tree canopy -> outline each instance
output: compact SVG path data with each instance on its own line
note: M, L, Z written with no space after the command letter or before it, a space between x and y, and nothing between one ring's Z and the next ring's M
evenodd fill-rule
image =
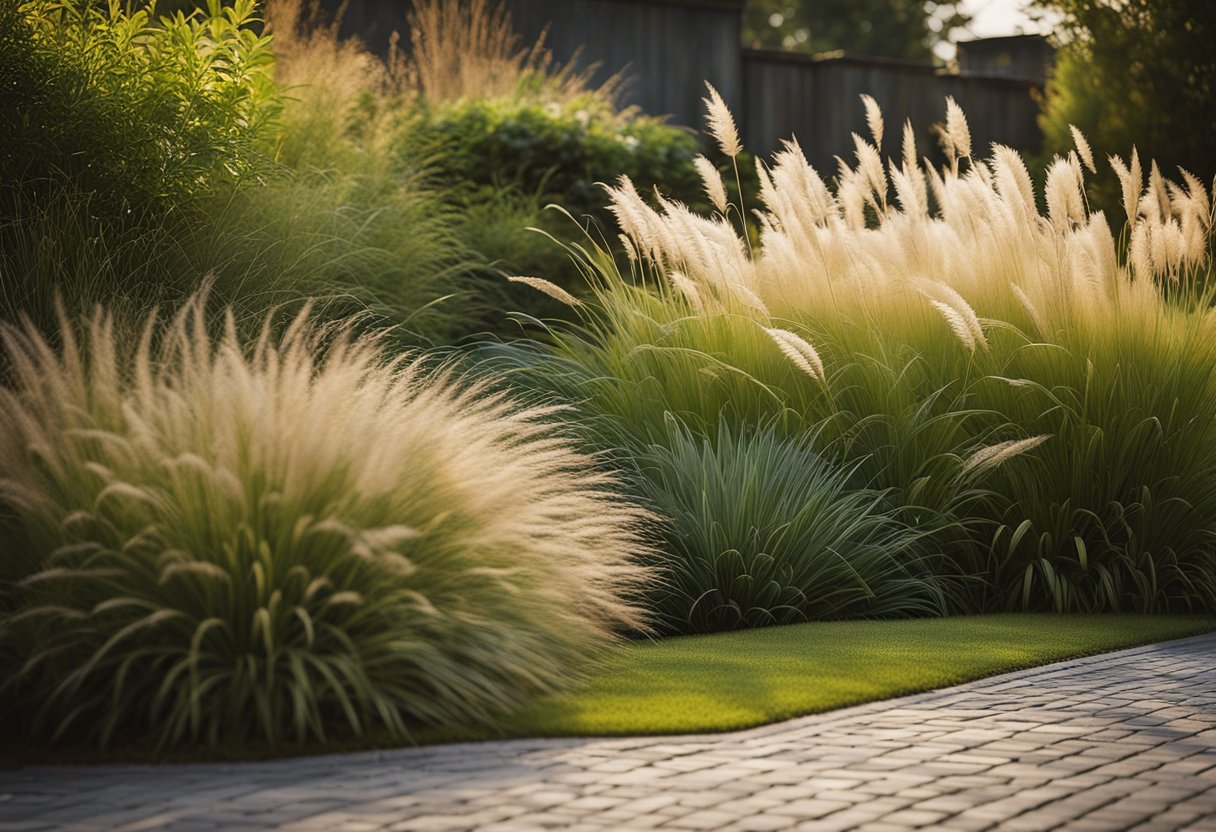
M1036 0L1036 6L1062 15L1056 28L1063 45L1050 83L1041 120L1046 151L1064 153L1073 146L1068 126L1073 123L1085 133L1096 154L1116 153L1125 158L1134 144L1142 157L1157 159L1167 177L1180 166L1210 183L1216 172L1216 37L1216 3L1191 0Z
M772 48L814 53L838 50L859 54L911 59L930 59L937 44L951 39L954 30L967 25L969 18L962 10L960 2L942 2L938 0L749 0L744 11L744 38L747 45L758 48Z

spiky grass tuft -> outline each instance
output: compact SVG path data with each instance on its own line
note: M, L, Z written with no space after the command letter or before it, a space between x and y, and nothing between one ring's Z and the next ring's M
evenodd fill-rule
M375 339L319 330L302 314L277 338L269 322L254 344L240 343L230 318L221 335L209 337L202 298L194 299L165 326L150 317L137 346L128 349L107 314L96 312L81 332L64 319L59 350L29 327L4 326L3 337L13 381L0 398L0 503L6 528L0 546L0 656L5 657L3 703L26 711L35 733L105 741L147 735L162 745L234 738L302 741L331 731L408 733L410 725L482 722L569 681L580 663L620 629L640 626L640 609L628 599L646 573L634 559L645 552L637 532L644 515L615 497L614 481L563 439L552 408L523 407L482 383L465 385L449 370L429 370L417 359L385 359Z

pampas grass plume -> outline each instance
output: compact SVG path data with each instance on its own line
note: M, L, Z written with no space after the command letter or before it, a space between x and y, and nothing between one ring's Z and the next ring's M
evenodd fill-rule
M824 364L816 349L808 342L800 336L788 330L776 328L766 328L766 332L773 340L784 354L803 372L822 383L826 383L826 378Z
M560 286L544 278L528 276L508 276L508 281L529 286L558 301L570 307L579 307L582 302Z
M714 165L705 156L698 154L694 160L695 167L702 180L705 191L711 202L718 211L725 214L728 207L728 198L724 183L720 173Z
M707 108L707 122L710 133L718 143L721 150L725 155L733 159L741 153L742 147L734 117L719 93L708 81L706 85L709 96L703 100Z

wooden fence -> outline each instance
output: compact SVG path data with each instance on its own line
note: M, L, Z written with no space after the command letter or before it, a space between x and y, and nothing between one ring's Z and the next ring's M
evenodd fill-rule
M637 0L507 0L514 27L529 44L546 31L546 42L556 59L564 63L577 55L582 64L599 64L597 76L602 79L622 71L629 82L626 92L630 103L637 104L647 113L667 115L678 124L695 125L701 122L701 99L705 94L705 81L711 82L734 107L743 101L743 63L740 45L740 14L743 0L668 0L656 2Z
M834 156L852 157L851 132L865 133L864 111L858 96L867 92L881 104L889 132L887 149L895 150L904 119L911 119L918 133L922 155L937 147L930 128L944 118L945 96L953 95L967 113L977 151L994 140L1031 153L1040 149L1035 92L1041 85L1045 51L1040 39L999 38L1001 74L987 67L997 66L980 41L968 50L982 72L947 73L926 63L852 56L820 58L793 53L741 48L742 0L506 0L515 28L529 44L545 32L547 45L561 63L576 57L582 65L597 64L600 78L623 71L630 80L626 99L653 114L668 115L674 123L698 128L704 120L701 103L706 79L715 85L734 111L749 151L768 154L784 139L795 134L815 166L834 172ZM408 0L350 0L345 29L365 36L374 47L385 48L389 31L403 28Z
M1023 79L938 73L932 66L908 61L850 57L816 59L790 53L748 50L743 53L744 96L741 119L746 143L756 151L770 151L783 139L795 136L810 161L822 172L835 172L835 155L853 160L852 132L868 136L860 94L871 94L882 108L886 125L885 154L897 155L904 121L910 119L917 134L920 155L936 156L937 140L931 128L944 120L945 98L952 95L966 112L977 154L994 140L1031 153L1038 150L1042 139L1036 123L1038 105L1034 97L1035 85Z

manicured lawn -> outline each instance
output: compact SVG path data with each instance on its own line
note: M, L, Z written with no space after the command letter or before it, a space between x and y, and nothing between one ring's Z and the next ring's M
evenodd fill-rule
M1046 615L1012 614L1004 615L904 620L813 623L630 645L614 653L587 685L575 692L549 698L513 718L507 736L585 736L709 732L733 730L950 685L1054 661L1216 630L1215 617Z
M955 684L1040 664L1216 630L1216 616L1123 616L1013 614L932 619L814 623L625 645L614 650L579 689L544 699L513 717L501 732L428 731L414 737L420 743L493 739L504 737L556 737L696 733L734 730ZM108 761L250 759L277 755L264 747L235 746L177 750L168 757L153 754L148 748L119 746L108 751L0 746L0 767L41 762L96 763ZM332 740L327 746L280 746L277 754L324 753L388 747L399 744L384 736Z

